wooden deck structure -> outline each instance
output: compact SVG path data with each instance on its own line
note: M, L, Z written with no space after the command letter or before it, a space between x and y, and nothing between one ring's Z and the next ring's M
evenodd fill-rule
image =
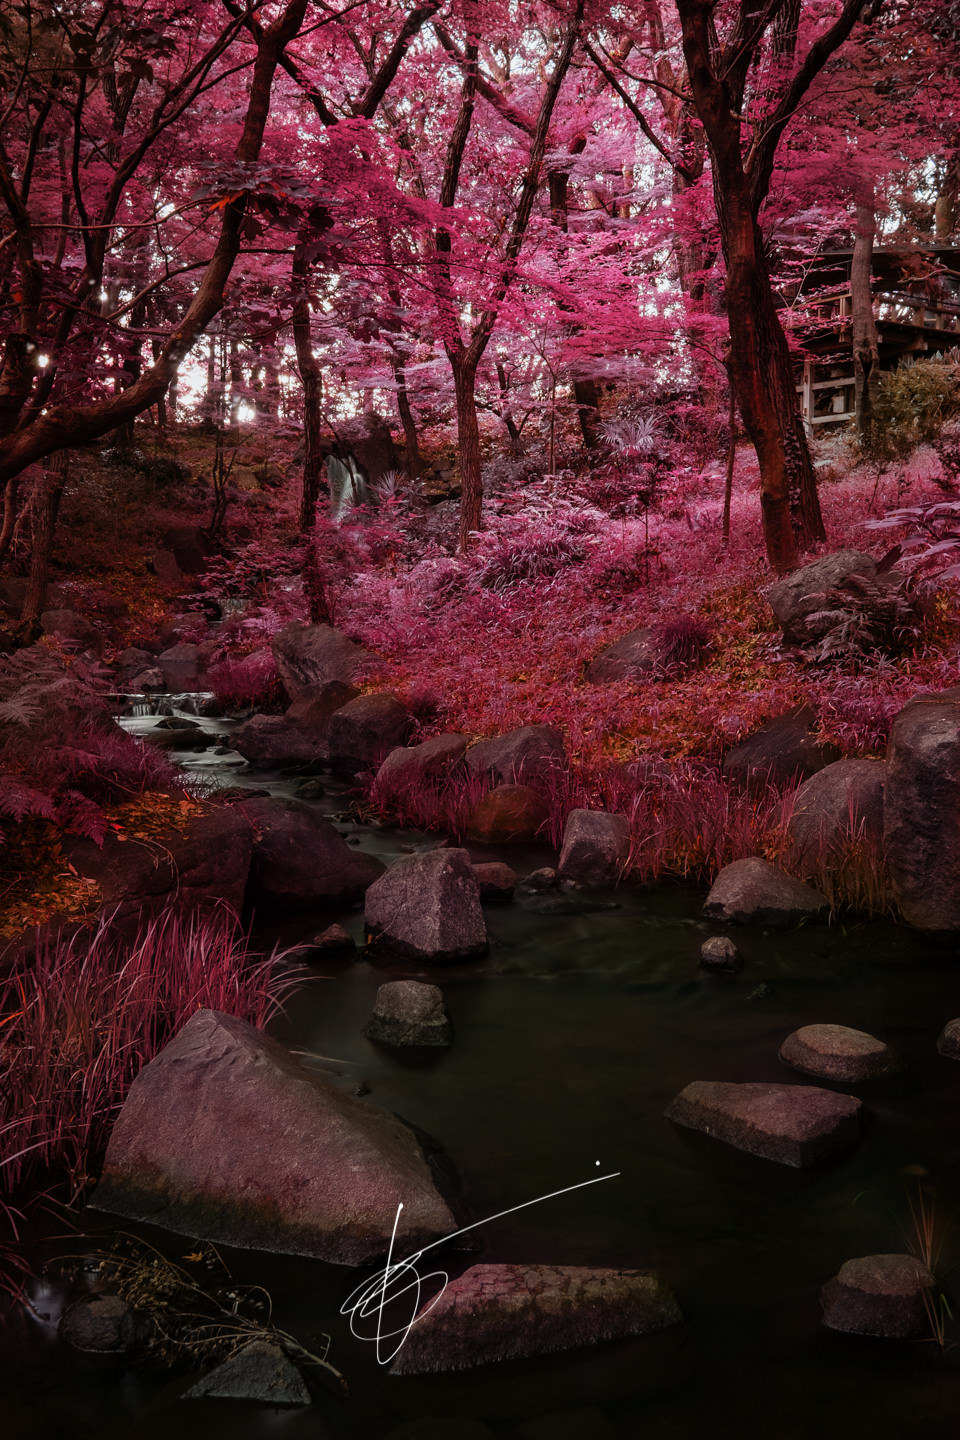
M878 329L881 369L892 369L903 361L954 351L960 360L960 247L930 246L875 248L873 259L873 310ZM784 305L793 331L801 337L806 356L799 368L797 386L803 419L809 429L847 422L855 418L852 349L851 249L821 253L810 265Z

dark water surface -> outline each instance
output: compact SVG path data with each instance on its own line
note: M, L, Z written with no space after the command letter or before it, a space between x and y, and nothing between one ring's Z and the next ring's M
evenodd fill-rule
M50 1439L137 1435L142 1440L205 1437L381 1437L406 1417L454 1410L487 1417L499 1436L517 1433L504 1409L530 1415L599 1405L616 1434L670 1440L755 1436L783 1440L812 1436L931 1437L955 1433L960 1405L958 1351L833 1335L820 1327L819 1288L849 1257L907 1249L910 1234L907 1195L919 1167L935 1188L937 1215L945 1225L960 1209L960 1065L936 1055L936 1034L960 1009L960 955L888 924L811 927L784 935L747 928L737 937L746 960L742 976L724 981L698 972L702 889L666 888L618 893L621 908L584 915L543 916L513 906L488 908L491 954L483 964L428 971L357 964L330 967L293 1000L279 1035L369 1089L369 1097L436 1137L457 1170L474 1217L481 1218L611 1171L618 1177L510 1214L485 1228L481 1259L655 1268L675 1292L688 1323L681 1334L649 1345L652 1358L583 1366L555 1356L509 1394L461 1379L429 1379L406 1389L377 1369L370 1345L354 1340L338 1310L358 1274L308 1261L234 1253L227 1258L238 1280L258 1280L272 1291L278 1323L308 1342L324 1330L332 1337L330 1358L351 1383L349 1401L325 1395L311 1412L276 1413L224 1402L180 1403L186 1382L73 1357L32 1321L10 1320L0 1359L0 1437ZM777 1062L778 1045L793 1028L818 1021L853 1025L888 1040L905 1062L896 1079L849 1089L863 1097L869 1118L858 1150L820 1170L797 1172L735 1152L664 1121L663 1108L689 1080L801 1081ZM441 982L456 1031L452 1049L422 1058L399 1057L371 1045L361 1034L379 983L404 976ZM295 942L339 917L360 938L361 916L298 916L273 932ZM364 843L388 856L427 838L367 832ZM960 1228L947 1236L939 1273L947 1289L960 1254ZM520 868L544 861L545 851L511 856ZM160 1239L174 1257L190 1242ZM590 1436L585 1422L562 1434Z

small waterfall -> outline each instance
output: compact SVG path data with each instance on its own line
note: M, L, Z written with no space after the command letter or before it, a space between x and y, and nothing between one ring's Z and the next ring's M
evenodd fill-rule
M332 455L327 458L327 474L330 491L330 513L334 523L340 524L353 506L369 503L370 493L366 481L351 455L343 459L338 456Z

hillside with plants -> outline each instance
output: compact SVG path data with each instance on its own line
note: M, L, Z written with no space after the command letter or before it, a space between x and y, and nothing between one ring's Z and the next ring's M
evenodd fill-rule
M448 1119L428 1076L393 1052L452 1043L441 997L387 995L353 1060L350 987L462 983L468 1044L527 1013L515 977L555 980L531 1054L569 1022L554 993L584 974L613 997L601 1020L588 983L578 1002L619 1059L570 1060L575 1103L637 1059L617 1025L639 993L664 1003L643 1110L785 1166L820 1164L851 1123L777 1117L761 1006L817 1035L771 1053L829 1085L863 1080L849 1053L809 1056L805 1044L868 1049L911 1134L929 1135L908 1107L929 1082L943 1135L958 1098L922 1059L902 1071L854 1022L893 1026L887 971L914 957L909 1046L960 1059L941 963L960 926L960 10L954 0L451 0L109 1L98 6L26 0L0 13L0 1292L29 1315L55 1224L93 1203L198 1243L177 1261L138 1232L55 1274L68 1314L102 1292L140 1318L119 1349L164 1376L233 1365L251 1343L287 1357L309 1399L344 1380L325 1347L232 1278L216 1244L358 1267L381 1256L382 1196L408 1181L430 1226L509 1199L465 1160L455 1187L421 1132ZM139 1133L170 1138L165 1108L138 1110L164 1066L227 1053L282 1091L294 1063L277 1036L353 1106L369 1059L380 1129L355 1142L372 1159L368 1209L301 1214L260 1150L247 1162L169 1097L168 1112L212 1160L185 1199ZM960 1197L957 1155L939 1138L915 1164L891 1141L855 1174L868 1188L889 1160L910 1184L909 1276L882 1277L889 1314L823 1289L826 1328L952 1343L951 1289L934 1243L933 1181ZM699 1182L647 1135L666 1254L689 1287L712 1227L683 1200ZM608 1334L582 1275L583 1326L544 1352L671 1327L673 1298L617 1299ZM767 1108L744 1119L729 1097L659 1093L702 1044ZM516 1411L462 1398L453 1404L489 1434L546 1440L544 1392ZM810 1253L846 1243L853 1178L818 1200ZM483 1346L429 1332L422 1374L490 1364ZM620 1268L634 1264L622 1216L584 1252ZM744 1250L735 1175L716 1171L711 1192ZM341 1435L393 1435L377 1408L335 1422ZM696 1440L697 1399L665 1418L665 1434ZM407 1104L422 1172L392 1149ZM555 1368L504 1325L506 1359ZM472 988L481 976L510 997L494 1022ZM612 1434L628 1434L645 1412L611 1398ZM741 947L759 982L739 1008ZM334 1144L310 1107L301 1132ZM562 1194L547 1164L522 1174ZM263 1132L300 1133L278 1110ZM481 1281L463 1313L487 1315ZM871 944L883 979L868 1002ZM397 1428L409 1440L459 1432ZM432 1389L408 1425L434 1414Z

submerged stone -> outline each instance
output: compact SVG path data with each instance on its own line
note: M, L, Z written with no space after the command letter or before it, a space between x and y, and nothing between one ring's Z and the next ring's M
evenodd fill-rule
M279 1406L302 1406L311 1404L310 1394L300 1372L280 1347L263 1340L255 1340L217 1366L196 1382L183 1394L182 1399L229 1399L250 1401Z
M369 1039L394 1047L420 1046L445 1047L452 1043L452 1027L444 1005L443 994L438 986L407 980L387 983L379 987L372 1016L363 1029Z
M821 1294L824 1326L837 1331L890 1338L911 1339L932 1338L929 1291L935 1282L932 1273L916 1257L904 1254L879 1254L847 1261L836 1276L823 1287Z
M595 1345L603 1342L648 1334L680 1323L682 1317L675 1298L655 1274L643 1271L543 1265L477 1264L449 1283L439 1299L422 1311L391 1368L391 1374L402 1375L458 1370Z
M835 1024L815 1024L800 1028L787 1037L780 1048L779 1057L786 1064L799 1071L821 1078L847 1082L863 1081L888 1072L894 1065L893 1056L885 1043L862 1031Z
M746 1152L796 1168L808 1166L851 1147L859 1140L861 1103L858 1098L810 1086L757 1083L692 1082L670 1103L664 1115L675 1123L701 1132Z

